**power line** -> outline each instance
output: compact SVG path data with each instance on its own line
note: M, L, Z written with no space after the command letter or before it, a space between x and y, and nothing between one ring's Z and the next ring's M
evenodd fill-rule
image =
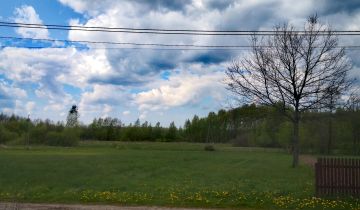
M72 46L68 47L54 46L50 46L46 47L42 46L20 46L4 45L0 45L0 48L4 48L9 47L15 48L34 49L64 49L71 48L89 50L87 49L96 50L104 49L109 50L147 50L168 51L206 51L210 50L223 51L230 51L228 50L239 51L247 50L249 49L243 48L236 48L232 49L226 48L218 48L214 49L204 48L162 48L142 47L94 47L88 48L90 47Z
M93 29L98 29L119 30L129 30L150 31L158 31L187 32L212 32L217 33L246 32L255 32L251 30L246 31L232 30L208 30L188 29L168 29L148 28L140 28L120 27L108 27L88 26L78 26L74 25L70 26L68 25L48 24L38 24L30 23L10 22L6 22L0 21L0 24L13 25L35 26L46 27L70 28ZM272 31L260 31L263 32L274 32Z
M78 43L96 44L117 45L129 45L134 46L167 47L172 47L170 48L156 48L159 49L163 49L167 50L171 49L178 50L194 50L198 48L203 48L199 50L217 49L221 50L248 49L254 46L246 45L207 45L185 44L173 44L151 43L147 43L125 42L121 42L99 41L77 40L54 39L42 38L26 38L22 37L4 36L0 36L0 39L26 40L35 41L51 42L55 42ZM151 48L136 48L102 47L101 48L97 47L91 47L71 46L80 49L153 49ZM339 46L336 48L356 49L360 49L360 45L349 45L345 46ZM53 46L45 47L29 46L28 48L66 48L62 47ZM257 46L264 48L270 48L273 46Z
M251 33L255 32L266 33L272 33L275 31L271 30L210 30L188 29L170 29L148 28L142 28L120 27L111 27L89 26L84 26L70 25L48 24L23 23L19 22L8 22L0 21L0 24L13 25L34 26L49 27L70 28L92 29L98 29L119 30L134 30L147 31L145 30L152 31L170 31L177 32L175 31L182 32L204 32L225 33ZM348 32L353 33L360 33L360 30L335 30L331 32L335 32L346 33ZM304 32L306 31L302 31L298 30L299 31L294 31L292 32L299 33ZM285 32L283 31L278 31L281 32Z
M24 23L16 22L8 22L0 21L0 27L15 27L39 29L60 30L68 30L66 31L74 30L79 31L102 32L130 33L150 34L187 35L213 35L228 36L226 35L234 36L238 36L261 35L265 36L270 35L278 35L284 31L258 30L213 30L177 29L168 29L146 28L140 28L118 27L109 27L71 26L67 25L45 24ZM360 35L360 31L342 30L336 30L330 31L338 35ZM306 31L293 31L293 33L306 34ZM323 31L325 32L320 32L320 35L327 35L328 31Z
M102 41L98 41L78 40L67 40L61 39L33 38L16 37L8 36L0 36L0 39L10 39L21 40L42 41L57 42L78 43L99 44L123 45L127 45L146 46L150 46L171 47L197 47L202 48L200 47L207 48L248 48L252 46L242 45L206 45L186 44L171 44L151 43L144 43L124 42L118 42Z
M8 25L0 24L0 27L4 27L23 28L37 29L56 30L76 31L97 32L102 32L119 33L123 33L144 34L150 34L177 35L197 35L218 36L248 36L256 34L257 35L275 35L277 34L271 33L258 33L254 32L254 33L206 33L186 32L169 32L149 31L125 30L117 30L97 29L92 29L72 28L51 27L30 26L14 25Z
M9 47L15 48L34 49L64 49L71 48L89 50L89 49L94 50L106 49L107 50L144 50L173 51L206 51L210 50L223 51L241 51L250 50L247 48L217 48L213 49L205 48L162 48L142 47L93 47L71 46L66 47L62 46L26 46L6 45L0 45L0 48L4 48ZM347 50L360 50L360 46L352 46L348 48L344 48Z

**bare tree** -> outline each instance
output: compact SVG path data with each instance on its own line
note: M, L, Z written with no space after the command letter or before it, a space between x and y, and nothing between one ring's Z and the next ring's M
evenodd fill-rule
M276 106L292 121L293 125L292 151L293 155L293 161L292 166L297 167L299 160L299 125L301 118L301 113L308 110L325 107L329 98L335 95L343 93L350 83L347 76L351 66L349 60L346 58L344 48L338 47L338 39L335 33L331 31L328 27L318 22L317 16L311 16L305 24L303 31L296 31L294 26L287 24L275 27L273 34L266 36L261 36L253 35L251 39L251 44L252 48L250 53L238 60L233 62L228 68L226 72L227 76L226 82L229 89L240 99L248 103L257 103Z
M347 100L345 103L344 107L349 111L359 111L360 109L360 90L359 88L355 88L355 89L351 91Z

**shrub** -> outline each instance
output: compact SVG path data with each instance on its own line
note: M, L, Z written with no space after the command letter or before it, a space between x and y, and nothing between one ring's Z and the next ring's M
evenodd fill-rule
M213 145L206 145L204 148L205 151L215 151L215 149Z
M236 147L248 147L249 145L250 138L248 133L243 131L239 133L238 133L235 138L231 140L233 146Z
M61 132L57 132L53 131L49 132L46 136L46 144L50 146L74 146L78 145L79 139L79 135L77 131L78 130L67 128L69 129L66 129Z
M0 144L17 139L18 137L17 133L13 132L10 131L5 128L1 125L0 126Z
M47 141L46 140L48 129L43 125L38 125L29 130L31 131L29 133L30 137L30 143L33 144L43 144Z

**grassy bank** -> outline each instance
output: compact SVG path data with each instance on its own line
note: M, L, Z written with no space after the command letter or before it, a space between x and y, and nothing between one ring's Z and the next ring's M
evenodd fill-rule
M314 198L313 171L309 166L301 166L295 169L290 168L291 156L280 151L257 148L233 148L226 144L216 145L216 151L208 152L203 150L204 145L200 144L176 143L107 143L91 142L72 148L50 147L33 147L28 150L22 147L0 148L0 201L79 203L113 203L123 205L146 205L238 208L236 207L270 208L274 209L283 208L318 208L333 207L339 209L346 209L358 205L356 200L348 201L333 201Z

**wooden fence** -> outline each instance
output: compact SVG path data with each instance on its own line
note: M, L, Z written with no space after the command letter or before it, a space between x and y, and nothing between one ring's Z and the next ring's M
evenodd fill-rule
M316 196L349 196L360 197L360 159L350 158L319 158L315 166L315 176Z

